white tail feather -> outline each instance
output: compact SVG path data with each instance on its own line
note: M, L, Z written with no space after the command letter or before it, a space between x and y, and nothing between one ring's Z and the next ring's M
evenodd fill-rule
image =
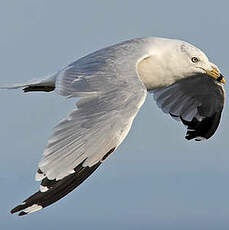
M57 74L52 74L54 75L50 75L42 79L38 79L30 81L26 83L18 83L10 85L6 84L0 85L0 89L15 89L31 86L46 86L55 87L56 75Z

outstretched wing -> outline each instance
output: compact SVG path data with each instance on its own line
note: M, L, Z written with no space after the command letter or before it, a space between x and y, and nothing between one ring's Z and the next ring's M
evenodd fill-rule
M169 113L174 119L183 121L181 122L188 127L186 135L186 139L190 140L191 139L199 140L206 139L210 138L215 132L219 124L224 104L225 94L222 84L218 82L204 74L193 76L179 81L165 88L156 89L152 91L153 94L158 106L166 113Z
M36 174L36 180L41 180L40 190L24 201L24 204L18 206L11 211L13 213L20 211L19 215L24 215L41 209L55 202L70 192L80 184L95 171L98 166L117 148L126 136L137 113L144 101L146 96L146 89L136 74L135 68L130 68L134 71L126 71L124 75L120 70L118 64L113 64L111 56L107 59L99 55L93 54L72 64L56 75L56 90L59 94L70 97L80 97L76 107L68 117L57 125L52 136L49 140Z

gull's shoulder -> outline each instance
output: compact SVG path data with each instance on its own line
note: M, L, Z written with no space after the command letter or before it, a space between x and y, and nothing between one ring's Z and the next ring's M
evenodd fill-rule
M127 62L136 61L143 57L151 54L158 50L159 51L164 49L168 47L168 44L171 48L171 44L175 46L178 44L183 44L184 42L180 40L166 38L158 37L141 37L139 38L135 38L117 43L111 45L97 50L93 52L88 54L81 58L70 64L70 66L77 65L83 65L91 63L106 64L111 61L116 60L129 60Z
M138 59L151 53L152 50L159 49L159 50L164 48L165 44L173 43L175 44L183 42L179 40L157 37L142 37L140 38L135 38L117 43L111 45L97 50L79 59L71 64L72 65L70 66L79 64L80 65L90 62L98 61L99 59L100 64L106 63L107 64L110 60L119 59L123 59L131 61L132 60L138 60Z

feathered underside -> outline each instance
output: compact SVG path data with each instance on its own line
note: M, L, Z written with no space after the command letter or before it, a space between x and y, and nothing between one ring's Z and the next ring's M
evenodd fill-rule
M153 90L154 97L158 105L165 113L169 113L173 118L177 120L181 120L187 127L186 139L190 140L194 139L198 141L205 139L209 139L215 132L220 122L221 115L224 105L224 101L225 95L224 90L221 83L219 83L213 79L204 74L200 74L198 75L192 76L182 80L178 81L170 86L164 88Z

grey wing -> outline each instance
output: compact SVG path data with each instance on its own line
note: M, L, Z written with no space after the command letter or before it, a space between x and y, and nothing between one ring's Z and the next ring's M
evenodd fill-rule
M47 147L44 152L43 158L39 164L39 168L36 174L36 180L41 180L40 190L26 200L24 204L18 206L11 211L12 213L20 211L19 215L24 215L38 210L49 205L58 200L70 192L87 178L120 144L126 136L137 113L144 101L146 96L146 89L135 72L123 76L116 71L112 71L112 66L107 66L102 63L91 62L87 60L88 65L84 67L83 63L75 63L66 68L56 76L56 90L59 94L70 97L80 96L80 100L76 104L77 106L68 117L57 125L51 138L49 139Z
M224 105L225 92L221 84L206 75L199 75L193 76L179 81L166 88L156 89L152 91L154 98L159 106L165 113L169 113L174 119L183 121L181 122L188 127L186 135L186 139L190 140L191 139L199 140L206 139L210 138L215 132L218 126L220 121L221 115Z

